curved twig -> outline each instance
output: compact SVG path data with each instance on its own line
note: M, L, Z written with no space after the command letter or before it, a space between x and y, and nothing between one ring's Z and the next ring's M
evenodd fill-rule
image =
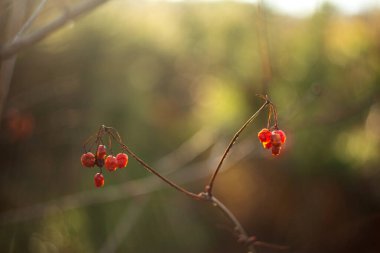
M266 100L264 104L245 122L241 128L237 131L227 147L216 169L211 177L209 182L207 186L206 184L205 190L207 194L211 196L214 183L214 182L219 171L222 166L225 159L226 159L227 155L232 147L234 145L242 131L251 123L266 106L271 103L268 99L264 99Z

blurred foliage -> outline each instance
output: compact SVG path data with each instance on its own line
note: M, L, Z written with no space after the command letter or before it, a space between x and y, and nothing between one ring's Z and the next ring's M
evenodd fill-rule
M250 157L220 176L216 182L216 193L238 216L249 232L255 234L260 240L291 245L294 252L376 252L380 250L379 240L380 158L380 10L373 10L354 16L345 16L330 5L324 5L310 17L300 19L282 15L265 8L265 15L258 16L256 5L229 2L207 3L155 3L112 1L67 26L20 54L1 126L0 141L2 168L0 189L1 211L16 210L92 189L94 171L81 168L79 160L82 150L82 141L104 124L117 128L128 145L150 164L177 147L204 125L212 129L227 142L234 132L262 103L255 95L266 91L262 81L262 49L258 30L266 31L272 75L268 93L278 108L280 126L288 133L288 142L281 157L275 159L261 149L255 135L265 124L266 116L262 115L242 138L251 138L256 149ZM170 189L151 194L141 216L119 246L116 252L244 252L244 247L237 245L223 216L211 207L191 200ZM100 250L126 210L138 202L137 198L90 205L80 209L64 211L57 204L55 214L26 221L9 224L2 218L0 233L0 247L5 252L96 252ZM148 175L137 163L131 161L128 170L106 175L106 188ZM199 192L206 181L202 180L185 186ZM46 12L35 24L40 26L54 14Z

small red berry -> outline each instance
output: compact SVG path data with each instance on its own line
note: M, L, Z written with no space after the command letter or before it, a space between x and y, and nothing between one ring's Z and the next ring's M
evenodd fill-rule
M97 158L100 159L104 159L106 156L106 146L104 145L99 145L97 149Z
M263 147L266 149L270 149L272 147L272 143L270 142L265 142L264 144L263 142Z
M94 167L95 163L95 157L93 153L89 152L86 153L81 156L81 160L82 166L87 167Z
M260 141L260 142L265 143L270 142L271 138L271 132L266 128L262 129L258 134L258 137Z
M286 136L284 132L285 131L279 130L275 130L272 132L274 132L280 135L282 145L283 144L284 144L286 140Z
M280 154L281 146L273 146L272 149L272 155L276 156Z
M98 188L103 186L104 184L104 175L103 177L102 173L96 173L94 177L95 186L98 187Z
M117 168L118 164L117 160L115 156L109 155L105 160L105 166L108 171L115 171Z
M119 155L118 153L116 157L117 163L117 167L119 168L123 168L127 166L128 162L128 155L124 153L119 153Z
M277 146L280 147L281 145L281 137L279 133L278 134L276 130L274 131L272 131L271 136L271 142L273 146Z

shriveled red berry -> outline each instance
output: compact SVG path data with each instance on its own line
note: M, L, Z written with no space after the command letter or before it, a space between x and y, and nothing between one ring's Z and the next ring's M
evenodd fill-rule
M99 145L97 149L97 155L96 155L98 159L105 159L106 155L106 146L104 145Z
M109 171L115 171L117 168L118 164L117 160L115 156L109 155L105 160L105 168Z
M286 140L286 136L284 132L285 131L279 130L275 130L272 132L276 132L275 133L280 135L282 145L283 144L284 144Z
M96 173L94 177L95 186L98 187L102 187L104 184L104 175L103 177L102 173Z
M258 137L261 143L265 143L270 142L271 138L271 132L266 128L262 129L258 134Z
M117 163L117 167L119 168L123 168L127 166L128 162L128 155L124 153L119 153L119 155L118 153L116 157Z
M270 142L264 142L266 143L262 143L264 148L266 149L270 149L272 147L272 143Z
M281 146L273 146L272 149L272 155L276 156L280 154Z
M280 134L275 131L277 130L273 131L272 130L271 136L271 140L272 146L276 146L280 147L281 145L281 138Z
M89 152L86 153L81 156L81 162L82 166L87 167L94 167L95 163L95 157L93 153Z

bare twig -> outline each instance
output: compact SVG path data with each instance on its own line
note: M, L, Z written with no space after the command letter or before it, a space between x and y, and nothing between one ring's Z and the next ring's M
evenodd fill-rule
M257 6L257 16L258 14L257 30L256 28L257 33L259 48L258 46L261 63L261 70L262 94L268 94L269 90L269 85L272 80L272 69L270 57L269 44L268 39L267 22L265 22L266 15L264 7L264 1L260 0Z
M201 198L199 195L189 191L180 186L169 179L162 175L152 167L150 166L143 160L138 156L126 145L116 136L115 135L113 131L109 131L109 128L103 126L105 129L111 136L121 147L124 150L129 154L147 170L158 177L169 185L176 189L177 190L187 195L192 198L199 200L201 200Z
M214 183L214 182L219 171L222 166L225 159L226 159L227 155L232 147L234 145L242 131L252 122L265 107L269 104L270 104L270 101L266 99L265 103L245 122L241 128L237 131L227 147L219 163L208 184L205 188L206 193L211 196Z
M213 205L223 212L232 223L234 225L234 229L236 232L238 237L238 241L244 243L248 243L248 253L254 253L256 252L252 243L249 243L249 237L247 233L241 224L235 216L223 203L213 196L212 196L209 200ZM204 196L207 198L208 195Z
M4 46L0 50L0 59L4 60L16 54L23 49L43 39L66 24L68 22L76 18L81 15L86 13L92 10L102 4L109 0L89 0L82 3L77 4L74 8L67 8L62 16L57 18L38 30L34 32L29 35L25 35L19 38Z

